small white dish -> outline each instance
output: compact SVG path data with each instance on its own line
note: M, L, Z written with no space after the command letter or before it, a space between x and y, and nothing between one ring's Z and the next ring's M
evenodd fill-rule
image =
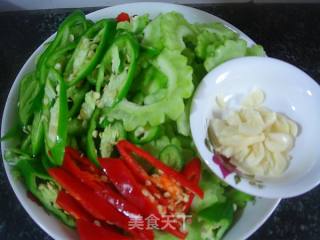
M220 178L233 187L252 195L269 198L286 198L296 196L304 193L310 190L320 183L320 151L318 138L320 135L320 87L314 80L301 70L292 65L277 59L266 57L245 57L229 61L219 66L207 74L198 87L193 99L190 118L190 122L193 139L201 157L211 170ZM263 105L274 111L284 114L298 123L300 129L294 147L290 153L292 157L288 168L281 176L272 178L264 178L260 186L254 185L250 179L242 178L240 182L237 182L236 173L232 173L224 178L219 166L212 161L213 153L206 147L205 140L207 136L208 122L212 117L212 112L216 106L215 101L216 97L222 95L232 99L233 102L237 102L249 93L256 88L261 89L265 94L266 97Z

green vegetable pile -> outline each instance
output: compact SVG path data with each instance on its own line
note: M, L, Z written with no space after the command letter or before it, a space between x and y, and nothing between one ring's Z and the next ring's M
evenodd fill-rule
M54 39L45 44L45 49L37 59L36 68L22 79L20 86L18 109L19 123L3 139L14 137L17 142L16 147L8 150L5 159L13 164L23 178L29 191L50 211L72 227L72 220L54 204L54 193L60 188L47 174L45 169L62 164L65 146L70 146L80 150L88 156L93 163L98 164L97 157L107 157L115 155L114 146L120 139L128 139L148 151L168 165L180 171L185 163L197 155L190 133L189 120L190 105L194 90L206 73L223 62L237 57L253 55L265 55L263 48L257 45L248 47L246 42L236 33L218 22L195 24L191 24L180 14L176 12L161 14L151 21L147 15L130 17L130 21L115 22L115 19L102 19L95 23L86 19L82 12L76 10L61 23ZM204 168L200 185L206 194L203 200L195 198L192 209L192 224L187 226L189 232L188 239L220 239L233 222L236 212L244 207L252 198L225 185ZM174 237L158 232L157 239L170 239Z

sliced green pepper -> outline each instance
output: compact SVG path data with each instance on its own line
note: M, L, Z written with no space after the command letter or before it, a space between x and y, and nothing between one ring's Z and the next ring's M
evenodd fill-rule
M19 94L18 111L20 121L22 125L23 126L27 125L30 121L34 113L34 103L38 93L39 93L40 87L38 82L35 76L35 72L28 74L21 80L19 91Z
M26 135L28 136L23 140L21 144L21 148L22 152L29 153L31 152L31 137L30 135Z
M89 26L89 22L85 19L85 15L80 11L75 11L67 17L59 27L56 36L52 42L50 42L48 46L45 50L41 55L38 61L36 66L37 72L37 76L39 79L41 84L45 83L48 72L47 66L47 62L51 55L58 50L64 48L71 43L77 42Z
M74 137L70 137L69 140L68 146L69 146L74 149L79 149L79 146L76 138Z
M63 69L61 64L66 60L62 56L62 52L69 51L73 49L75 44L91 24L85 19L85 15L80 11L75 11L65 19L58 29L56 36L53 41L49 43L47 47L41 55L37 62L36 69L36 75L41 85L45 85L47 81L47 78L49 70L48 66L52 66L59 69L59 63L61 66L61 72ZM37 155L41 150L43 146L44 132L44 120L48 120L49 112L50 105L49 104L50 97L44 97L44 91L40 91L36 96L35 105L35 113L34 118L32 124L31 139L32 149L32 154ZM44 101L48 101L47 105L44 109L41 103ZM55 89L55 86L52 86L49 90ZM55 92L53 91L48 91L50 93Z
M98 106L101 108L112 107L124 98L127 94L131 85L136 72L138 55L139 53L139 45L135 37L128 33L118 35L113 43L105 55L102 61L98 71L98 76L96 88L97 91L100 91L102 86L105 84L105 86L103 90L103 94Z
M240 208L244 208L248 202L253 201L254 201L254 197L248 194L244 193L232 188L233 189L231 189L225 193L226 196L229 200L230 201L235 204Z
M216 203L209 207L199 212L199 213L198 217L201 224L201 237L204 239L217 239L217 240L221 239L226 230L231 226L233 219L234 212L232 203L228 201L224 202L222 202Z
M81 38L73 54L66 67L64 75L68 85L71 86L76 84L87 76L92 72L103 56L105 50L111 42L115 32L116 23L112 20L103 19L99 21L90 28L88 30Z
M76 46L76 43L70 43L70 44L63 48L57 50L50 55L47 60L47 66L50 67L54 68L56 70L61 73L63 72L69 59L70 59L74 50Z
M66 145L67 131L68 114L67 96L65 83L61 75L55 70L51 68L49 71L45 89L44 104L44 111L45 117L44 121L46 142L46 146L51 160L53 164L57 165L61 165L63 161L64 154L64 150Z
M40 162L30 159L28 160L24 159L20 159L17 164L17 167L23 178L25 184L27 188L41 203L48 211L56 216L60 219L67 225L71 227L75 227L75 222L73 218L69 215L64 212L56 203L56 199L60 188L54 180L46 173L42 167Z
M32 155L35 156L40 152L43 145L44 135L44 128L43 123L42 112L43 111L39 110L35 112L34 118L32 123L31 136Z
M44 169L48 170L50 168L55 167L55 166L50 159L47 154L43 152L40 156L39 154L39 157L41 160L42 165Z
M68 127L67 125L68 130L68 134L73 136L77 136L83 133L84 133L86 127L86 123L85 125L84 122L76 118L72 119L71 118L68 122Z
M76 86L76 85L69 88L68 87L67 93L68 99L71 99L71 102L68 102L72 105L71 106L69 109L68 116L72 118L79 114L79 112L81 108L81 106L85 98L86 93L89 91L90 87L89 83L83 83L85 84L80 87Z
M90 160L98 166L100 165L97 159L97 154L98 156L97 150L95 144L95 140L94 140L97 136L97 129L96 131L97 124L99 117L100 111L99 109L95 109L89 123L89 126L87 134L86 145L86 151L88 156Z
M139 127L132 132L129 133L129 138L131 141L132 142L136 144L142 144L147 143L159 136L160 132L160 127L158 126L151 127L150 125L147 125L143 127Z

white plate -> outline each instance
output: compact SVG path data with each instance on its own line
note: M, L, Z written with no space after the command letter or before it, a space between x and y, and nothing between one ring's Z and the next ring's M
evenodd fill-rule
M141 15L149 12L151 18L152 18L163 12L176 11L182 13L189 22L206 22L217 21L221 22L240 34L250 45L254 42L235 27L221 19L203 11L184 6L165 3L153 3L136 3L120 5L99 10L86 16L94 21L102 18L115 17L121 12L126 12L132 15L134 14ZM10 171L10 167L4 162L5 169L10 183L17 197L22 205L34 221L46 232L54 239L77 239L75 231L68 228L59 221L53 217L48 215L44 210L33 202L27 197L25 189L21 182L15 181ZM244 239L248 237L262 225L279 203L279 199L270 200L258 198L255 205L249 204L246 208L241 218L235 224L225 237L225 239ZM1 136L11 127L17 114L16 104L17 102L19 82L24 75L34 69L36 57L40 54L43 49L43 43L31 56L24 65L16 78L8 96L3 115L1 130ZM4 159L4 151L10 147L10 142L1 142L2 156ZM47 41L53 37L52 35Z
M320 134L320 110L318 106L320 99L320 87L314 80L302 71L292 65L273 58L263 57L244 57L229 61L217 67L207 74L199 85L194 96L193 101L190 118L190 122L193 138L201 156L213 172L229 184L240 190L256 196L272 198L286 198L296 196L304 193L310 190L320 183L320 150L318 146L318 137ZM235 105L239 105L244 96L248 95L254 89L261 89L265 94L265 101L263 105L274 111L284 114L298 123L299 131L294 148L290 152L291 160L288 168L281 176L272 178L262 178L262 187L250 184L249 180L244 178L237 184L233 173L224 178L218 165L212 161L213 154L209 151L205 145L205 139L207 136L208 120L212 118L212 114L215 107L215 100L217 96L222 95L234 100Z

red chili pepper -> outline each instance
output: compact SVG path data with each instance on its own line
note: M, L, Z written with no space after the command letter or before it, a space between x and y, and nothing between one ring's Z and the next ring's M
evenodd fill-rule
M49 174L73 197L80 203L83 208L84 208L96 219L108 222L114 224L119 227L127 231L140 239L147 239L143 238L144 234L142 230L136 229L129 229L129 224L130 218L124 215L119 212L111 205L98 195L91 189L82 183L77 179L61 168L52 168L48 170Z
M201 163L199 159L197 158L195 158L186 164L182 172L183 175L190 181L198 185L201 177ZM189 200L185 207L185 212L188 212L192 204L193 200L195 196L194 193L191 192L189 195Z
M92 173L89 166L79 156L71 156L70 152L70 148L65 154L64 161L62 167L64 169L80 180L81 182L85 184L89 187L93 189L97 189L96 188L105 186L106 177L102 171L97 172L95 171L94 170L95 174Z
M119 22L121 22L130 21L130 17L127 13L123 12L122 12L116 17L116 21Z
M83 208L73 197L65 192L66 191L60 190L56 202L60 207L71 215L76 219L81 219L86 220L91 222L93 221L93 217L84 209Z
M137 218L142 215L138 209L130 202L121 195L114 190L109 184L101 180L101 178L97 178L90 173L84 170L82 170L78 167L77 163L84 161L89 161L88 159L84 159L80 160L78 155L73 155L76 159L71 157L68 150L65 155L63 166L64 169L71 173L74 177L78 178L81 182L91 188L95 193L101 197L107 202L113 206L121 213L128 217L133 218ZM146 236L141 236L141 239L154 239L154 234L150 229L146 229L142 234ZM103 172L103 177L106 178L105 174Z
M118 159L108 158L99 159L100 163L108 177L120 193L142 211L143 215L147 216L148 215L154 213L158 213L156 206L154 203L143 195L144 190L147 191L143 186L136 181L134 177L129 170L122 160ZM157 200L153 197L154 202Z
M135 160L130 154L133 153L147 161L150 164L157 169L162 171L165 174L171 177L181 184L181 185L197 195L201 198L203 198L204 193L198 185L188 180L181 174L163 163L151 155L147 152L131 143L125 140L118 141L117 147L120 153L129 166L134 171L135 175L139 175L144 177L145 178L144 174L142 170L145 172L141 166L137 164Z
M77 163L80 167L85 169L85 170L97 175L103 175L103 174L102 170L97 167L87 158L83 154L76 150L70 147L66 147L65 152L65 156L69 155L72 158L77 160Z
M80 238L80 240L129 240L130 238L123 235L115 231L110 227L102 227L88 221L82 219L78 219L80 220L77 220L77 230L79 234Z
M161 228L165 227L164 219L161 215L158 208L157 209L158 204L156 199L148 191L148 190L138 183L128 168L121 159L104 158L106 159L99 159L101 165L106 173L108 177L118 190L126 199L139 208L145 217L152 215L159 219L158 226ZM163 229L179 238L186 238L186 233L182 232L174 226Z

